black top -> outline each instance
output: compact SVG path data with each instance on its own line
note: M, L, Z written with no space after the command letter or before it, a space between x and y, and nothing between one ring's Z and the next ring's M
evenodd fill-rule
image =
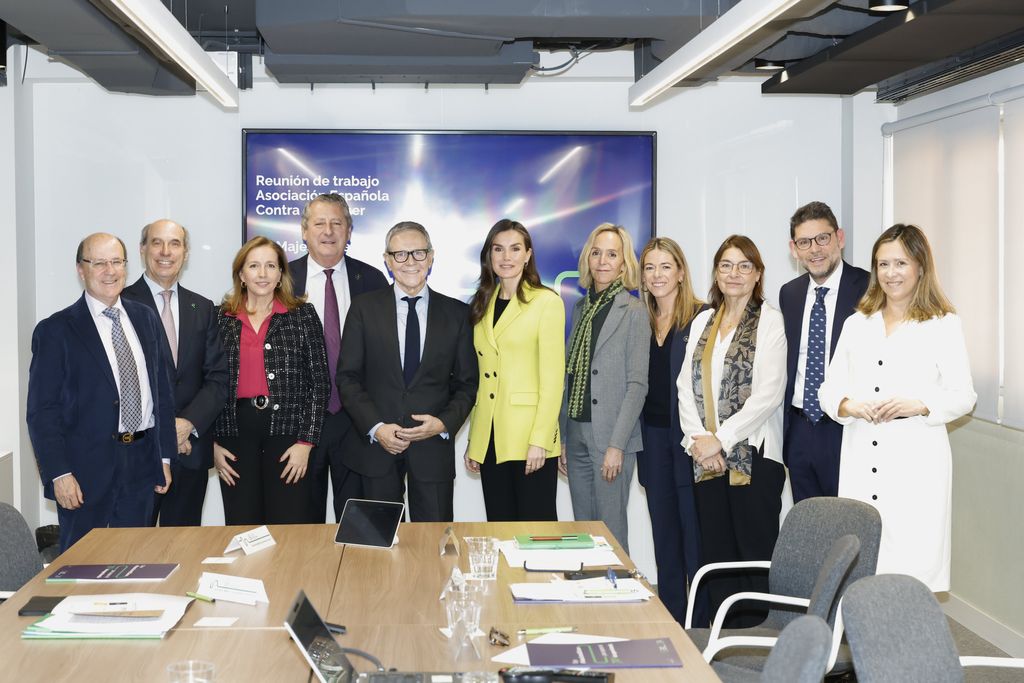
M503 299L499 296L495 301L494 314L492 324L492 326L496 324L507 307L510 301L509 299Z
M643 415L646 422L649 426L668 428L670 424L671 411L675 408L671 404L671 384L677 380L672 375L670 367L670 354L675 330L673 326L667 334L663 344L659 346L655 335L651 336L648 387L648 391L643 410Z
M609 313L610 309L614 302L614 299L604 306L601 310L597 312L592 320L592 331L590 353L591 360L594 354L601 329ZM587 382L583 398L583 405L579 417L573 419L578 422L587 423L591 422L591 376L588 372ZM591 302L596 301L600 294L592 290L589 294Z

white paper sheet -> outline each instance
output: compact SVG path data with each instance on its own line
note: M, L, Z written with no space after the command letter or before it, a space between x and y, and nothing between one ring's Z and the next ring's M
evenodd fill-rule
M68 596L55 607L53 615L35 624L36 628L53 632L92 634L101 634L111 637L130 637L151 636L160 637L178 623L192 599L188 597L151 593L130 593L126 594L76 595ZM116 618L117 612L162 610L162 616L151 618ZM100 618L77 615L82 612L112 614L111 618Z
M237 617L212 617L208 616L197 620L193 625L194 627L201 628L207 627L216 628L230 627L236 623L238 619Z
M232 564L237 558L237 556L233 557L222 557L213 556L205 558L202 562L202 564Z
M510 588L514 598L519 603L539 602L602 603L639 602L649 600L653 595L642 583L635 579L619 579L615 588L606 578L596 578L573 581L557 580L546 582L518 583L511 584Z
M262 580L208 572L204 572L200 578L197 593L216 600L220 600L253 606L258 602L269 604L269 600Z

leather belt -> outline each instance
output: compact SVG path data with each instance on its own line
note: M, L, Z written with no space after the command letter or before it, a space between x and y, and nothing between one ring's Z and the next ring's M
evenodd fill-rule
M127 445L144 438L149 430L144 430L133 432L112 433L112 437L116 442Z

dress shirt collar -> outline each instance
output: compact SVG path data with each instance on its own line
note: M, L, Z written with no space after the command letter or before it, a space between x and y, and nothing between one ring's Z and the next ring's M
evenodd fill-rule
M161 292L165 291L163 286L148 277L148 274L143 273L143 278L153 295L154 299L162 303L162 297ZM176 298L178 294L178 283L176 280L169 289L174 293L172 300Z
M418 296L422 298L417 303L417 310L425 310L424 307L429 303L429 287L425 284L415 295L408 295L396 284L392 286L397 306L408 306L407 302L403 301L403 297L412 296Z
M85 291L84 296L91 315L95 318L100 318L107 319L103 313L108 307L107 305L92 296ZM125 309L119 296L111 308L119 310L123 317L128 315Z
M326 268L322 266L310 255L307 260L307 280L320 275ZM340 281L337 276L343 274L347 275L346 264L344 255L341 260L333 266L334 273L331 280L337 285Z
M829 287L826 296L832 296L837 295L841 280L844 264L842 258L837 267L822 285L818 285L808 274L809 280L808 293L813 296L816 288L820 286Z

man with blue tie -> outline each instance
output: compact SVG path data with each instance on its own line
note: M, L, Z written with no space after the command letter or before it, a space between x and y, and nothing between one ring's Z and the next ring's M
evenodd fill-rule
M434 259L428 231L420 224L407 221L393 226L386 236L385 263L395 279L395 286L354 297L344 325L342 352L336 377L341 401L353 424L344 451L347 465L362 476L365 496L380 500L403 501L407 475L410 521L452 521L455 468L454 438L474 405L479 378L467 305L430 289L425 283Z
M148 307L121 298L127 271L125 243L113 235L98 232L80 242L76 257L78 274L86 289L78 302L38 323L33 334L27 405L28 428L47 499L56 500L62 552L95 527L147 526L155 493L165 493L172 480L170 463L177 453L168 351L159 319Z
M783 458L789 470L794 503L811 496L837 496L842 427L823 414L818 401L818 392L846 319L853 313L868 284L869 272L844 262L842 257L845 235L828 205L815 201L799 208L790 219L790 253L808 272L781 286L779 297L780 309L783 314L788 347L787 365L788 377L785 399Z
M309 254L289 262L295 295L305 294L320 318L323 329L331 383L331 394L324 419L320 440L310 454L309 465L315 519L326 521L328 480L332 487L335 519L339 519L347 499L363 497L361 477L346 466L343 457L344 441L352 424L348 415L342 408L336 384L334 380L340 354L342 326L353 298L363 293L388 287L387 281L379 270L346 254L352 231L352 216L346 200L337 193L324 193L311 200L304 209L301 220L301 234Z
M228 390L228 369L216 324L217 306L210 300L182 286L179 280L189 254L189 235L184 226L164 218L146 225L141 233L140 252L145 269L144 275L124 290L123 297L144 304L159 315L173 364L171 371L174 387L176 437L179 456L172 465L173 483L167 493L156 497L150 522L154 527L159 519L160 526L200 526L210 470L213 465L213 424L225 406Z

